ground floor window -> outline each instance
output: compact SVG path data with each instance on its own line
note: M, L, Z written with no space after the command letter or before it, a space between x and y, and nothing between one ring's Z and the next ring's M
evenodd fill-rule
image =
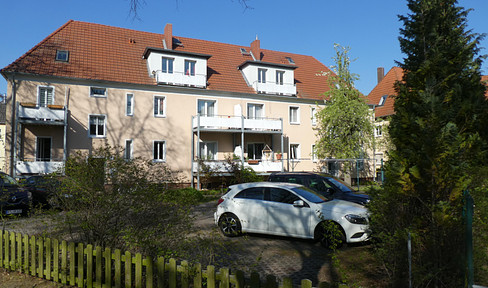
M217 160L217 142L200 142L200 158L204 160Z
M165 141L154 141L153 144L153 157L154 161L161 161L161 162L166 160L166 154L165 156L166 150L166 145Z
M52 141L51 137L37 137L36 142L36 161L50 161L51 159L51 147Z
M298 144L290 144L290 159L293 160L298 161L300 158L300 145Z

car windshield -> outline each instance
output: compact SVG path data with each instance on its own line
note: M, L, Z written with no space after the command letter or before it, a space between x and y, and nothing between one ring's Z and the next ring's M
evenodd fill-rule
M329 181L343 192L353 192L353 189L349 187L344 183L342 181L329 177L331 178L328 178Z
M297 194L302 197L306 199L308 201L315 203L321 203L329 200L324 196L308 188L302 186L302 187L293 188L292 190Z
M0 174L0 185L3 186L10 186L17 185L17 183L15 179L10 176L6 174Z

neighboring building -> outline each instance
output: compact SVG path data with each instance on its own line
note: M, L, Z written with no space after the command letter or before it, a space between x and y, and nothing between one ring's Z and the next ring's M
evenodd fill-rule
M183 172L189 182L198 178L198 159L202 159L216 169L221 169L223 159L235 155L259 173L270 173L276 171L311 171L319 169L320 164L312 154L316 136L314 115L322 101L324 92L329 90L327 76L332 71L313 57L290 53L261 49L259 40L254 40L249 47L173 36L171 24L166 24L163 35L77 21L69 21L11 64L0 71L8 83L7 108L7 168L10 174L19 177L33 174L48 173L61 168L69 155L76 151L89 151L105 143L125 147L125 155L129 158L140 156L157 162L166 163L173 169ZM278 152L283 152L283 158L278 160Z
M6 172L6 159L5 155L6 147L6 105L5 98L6 100L6 95L2 94L0 94L0 171L5 172Z

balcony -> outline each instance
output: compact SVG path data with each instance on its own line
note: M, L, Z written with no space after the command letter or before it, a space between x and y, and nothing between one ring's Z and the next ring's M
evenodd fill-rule
M64 161L17 161L15 168L16 170L16 175L25 174L46 174L55 172L60 170L64 168Z
M244 162L244 167L252 168L256 172L260 173L273 172L278 172L282 171L283 165L281 161L263 161L260 160L253 163L255 164L249 164L248 162ZM217 173L229 173L228 165L226 161L204 161L205 165L209 166L209 168ZM196 173L198 172L198 162L195 161L193 164L193 172Z
M222 130L231 132L236 130L243 131L241 130L249 131L275 133L281 132L282 128L282 119L270 118L263 118L249 119L243 116L227 116L223 115L209 116L202 116L198 115L192 117L192 127L195 132L198 129L203 130L214 131Z
M258 93L273 94L279 95L294 96L296 95L296 85L292 83L284 83L281 85L274 82L259 83L258 81L255 81L252 86Z
M202 74L188 75L182 72L175 71L172 73L164 73L159 69L156 73L156 80L158 84L166 84L180 86L186 86L204 88L206 87L206 75Z
M64 125L65 123L66 110L64 106L58 105L48 105L48 107L40 107L34 104L28 103L21 103L18 108L18 118L21 123L41 124L56 125Z

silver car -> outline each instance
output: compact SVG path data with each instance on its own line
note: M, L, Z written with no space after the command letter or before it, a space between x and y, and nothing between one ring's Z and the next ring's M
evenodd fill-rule
M350 202L336 199L330 200L310 189L300 185L289 183L257 182L255 183L247 183L230 186L228 192L219 199L217 209L214 215L215 224L219 226L223 234L230 237L239 235L243 232L259 233L320 240L326 247L331 247L332 243L336 243L334 247L338 247L345 242L349 243L367 241L371 234L368 223L368 210L364 206Z

